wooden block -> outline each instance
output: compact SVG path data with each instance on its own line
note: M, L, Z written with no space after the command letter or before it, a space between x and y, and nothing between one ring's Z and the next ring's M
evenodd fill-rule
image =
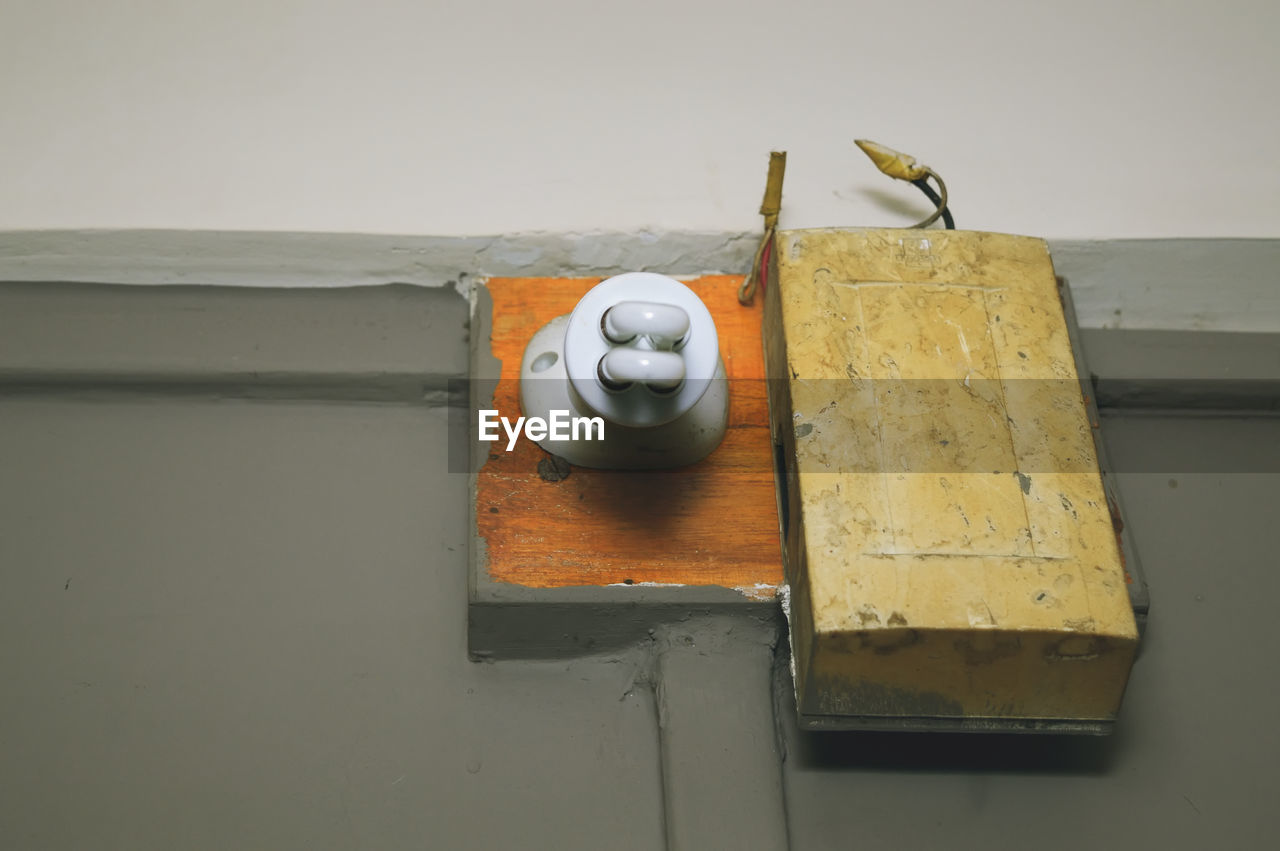
M850 718L869 726L1012 727L1100 731L1116 717L1136 648L1137 632L1047 245L1038 239L975 232L825 229L779 233L766 297L765 350L785 524L783 543L800 714L816 727Z
M716 322L722 356L730 383L729 427L724 441L709 457L695 465L673 470L627 472L573 468L567 479L547 482L537 469L547 453L530 441L520 441L511 453L495 448L476 475L476 532L484 542L484 559L478 566L491 581L535 588L651 583L735 588L756 599L772 598L782 575L760 332L762 307L742 307L735 298L740 276L707 276L686 282L706 304ZM568 312L600 278L493 278L486 282L493 304L491 351L502 363L492 407L509 416L519 410L518 383L521 357L528 340L546 321Z

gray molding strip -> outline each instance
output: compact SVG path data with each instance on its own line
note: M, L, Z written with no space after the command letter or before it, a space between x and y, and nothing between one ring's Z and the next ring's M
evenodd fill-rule
M468 305L456 291L400 285L354 289L304 290L166 286L156 287L54 283L0 283L0 393L10 395L184 395L268 399L307 399L446 403L450 380L467 374Z
M758 235L726 232L526 233L497 236L414 236L302 233L148 230L0 231L0 281L67 281L145 285L186 284L275 287L343 287L401 283L432 287L452 286L467 294L477 276L607 275L622 271L648 270L684 275L713 272L744 273ZM1280 239L1164 239L1107 241L1050 240L1057 272L1072 281L1081 327L1278 333L1280 324Z
M482 276L588 276L647 270L686 275L744 271L755 249L756 234L673 232L566 234L535 233L470 237L148 230L0 232L0 281L68 281L146 285L180 284L276 287L346 287L401 283L421 286L467 288L467 280Z
M152 231L0 233L0 392L31 394L128 394L445 403L450 379L468 376L469 307L459 294L484 296L471 282L478 274L597 275L639 268L675 273L741 270L749 260L753 234L520 235L490 238ZM1119 328L1083 325L1083 347L1095 375L1100 407L1196 409L1275 414L1280 408L1280 286L1274 285L1280 240L1175 240L1054 244L1055 262L1069 282L1079 315L1107 325L1109 304L1150 299L1157 307L1141 321L1183 322L1182 329L1132 329L1140 317L1122 311ZM1205 329L1229 321L1226 288L1206 285L1207 277L1231 281L1234 291L1253 292L1250 324L1271 329L1249 333ZM1217 303L1216 313L1186 314L1207 291Z
M1081 339L1091 373L1098 407L1105 409L1150 409L1229 412L1280 415L1280 333L1244 333L1187 331L1083 329Z
M1280 333L1280 239L1163 239L1107 241L1051 241L1055 270L1070 281L1081 328Z

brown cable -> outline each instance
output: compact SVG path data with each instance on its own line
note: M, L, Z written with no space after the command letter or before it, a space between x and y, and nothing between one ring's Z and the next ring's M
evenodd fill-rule
M761 262L765 250L775 233L781 206L782 191L786 160L786 152L771 152L765 190L759 212L764 218L764 233L755 251L750 269L738 292L738 302L743 305L750 305L762 276Z

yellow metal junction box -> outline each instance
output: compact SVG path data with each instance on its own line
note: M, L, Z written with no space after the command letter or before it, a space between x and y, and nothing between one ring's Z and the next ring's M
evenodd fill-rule
M1039 239L979 232L912 229L820 229L778 232L767 279L764 339L798 709L805 726L1106 732L1116 716L1139 641L1122 558L1100 475L1092 431L1047 244Z

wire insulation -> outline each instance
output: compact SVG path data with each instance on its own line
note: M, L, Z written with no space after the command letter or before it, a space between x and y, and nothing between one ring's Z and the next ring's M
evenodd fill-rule
M932 216L923 221L914 227L926 227L941 216L946 229L955 230L955 223L947 203L946 190L945 186L936 173L929 171L925 177L910 181L915 186L923 192L926 196L937 208ZM942 191L941 196L926 182L931 175L938 184Z

